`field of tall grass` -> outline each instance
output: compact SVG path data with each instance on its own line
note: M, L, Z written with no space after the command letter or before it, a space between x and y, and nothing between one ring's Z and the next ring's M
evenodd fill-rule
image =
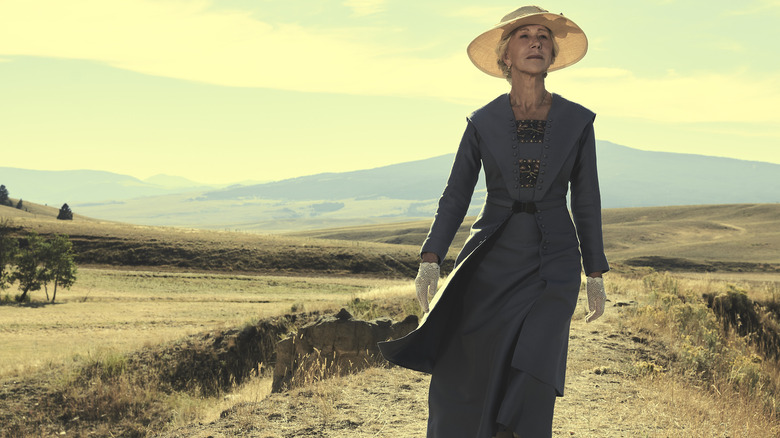
M75 287L58 293L58 304L47 304L34 293L30 304L14 304L10 289L0 294L0 437L74 435L142 437L217 420L223 412L255 412L257 402L270 406L304 406L310 411L271 412L263 419L241 418L241 427L267 428L267 436L285 436L279 419L289 417L285 431L297 422L338 437L338 428L353 423L339 405L354 406L342 394L365 394L364 388L347 389L339 386L386 380L381 368L351 380L323 381L315 377L311 388L298 388L283 399L268 397L274 344L281 337L323 313L334 312L343 307L362 319L419 313L412 284L418 246L385 243L402 235L424 232L427 225L338 230L339 237L376 232L376 242L333 240L324 236L268 236L131 226L87 220L65 223L35 216L14 218L24 231L69 234L76 240L84 258ZM627 261L652 253L654 262L670 264L672 272L617 262L606 278L607 294L614 298L606 316L596 324L577 328L605 352L614 351L593 327L610 328L612 337L630 336L630 345L639 346L625 367L589 370L576 363L573 369L612 376L640 395L624 398L629 412L653 409L657 416L638 415L636 421L652 422L643 436L780 436L780 275L777 271L779 237L775 204L725 211L714 206L673 209L634 209L606 214L606 229L612 229L609 254L618 254ZM404 399L383 388L362 404L376 435L354 431L351 436L400 436L423 427L424 415L405 417L402 410L425 403L418 393ZM394 390L424 391L421 378L394 371L390 376ZM685 271L675 264L680 253L703 269L724 268L710 273ZM389 409L372 403L398 403L399 417L389 422L372 417ZM616 427L601 436L636 436ZM242 431L216 423L238 437ZM592 421L609 427L612 422L605 418Z

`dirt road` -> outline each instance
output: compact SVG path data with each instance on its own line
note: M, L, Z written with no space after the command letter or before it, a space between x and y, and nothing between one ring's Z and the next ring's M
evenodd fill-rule
M777 430L766 430L766 436L748 430L750 407L728 407L708 390L662 374L652 378L638 374L636 364L648 359L662 359L666 354L663 346L639 333L635 333L621 324L626 307L616 306L618 302L627 303L627 297L612 296L606 315L594 323L586 324L583 320L585 303L581 300L572 325L565 396L558 399L553 430L554 437L708 437L777 436ZM394 367L370 369L359 374L335 379L285 393L271 395L260 402L240 404L223 413L221 419L209 424L193 424L165 435L169 438L188 437L328 437L351 438L384 437L424 438L427 413L427 390L429 376Z

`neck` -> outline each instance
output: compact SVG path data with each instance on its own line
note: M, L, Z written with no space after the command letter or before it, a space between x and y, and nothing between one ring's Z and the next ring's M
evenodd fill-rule
M536 75L516 74L513 72L511 89L510 94L510 100L513 107L522 111L531 111L543 107L549 103L548 93L545 87L544 78L542 75Z

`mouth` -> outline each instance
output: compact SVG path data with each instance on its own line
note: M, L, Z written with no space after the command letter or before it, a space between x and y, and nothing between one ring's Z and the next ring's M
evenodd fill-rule
M542 60L544 59L543 56L539 55L531 55L526 58L527 59L538 59Z

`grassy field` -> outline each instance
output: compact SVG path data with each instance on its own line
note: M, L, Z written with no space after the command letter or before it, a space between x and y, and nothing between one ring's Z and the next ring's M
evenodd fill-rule
M400 369L378 369L270 396L267 373L213 395L204 395L195 388L175 389L159 378L173 367L216 355L207 349L219 339L284 315L334 312L343 306L364 317L417 313L412 282L418 248L429 222L347 228L284 236L135 226L77 217L72 221L54 221L57 210L31 204L29 213L0 207L0 217L11 218L20 236L30 229L44 235L69 234L80 257L78 280L72 289L59 291L57 304L43 304L43 292L35 292L29 305L0 305L0 424L0 436L152 436L163 432L171 437L220 436L292 437L299 436L423 436L427 377ZM607 292L611 300L607 315L596 323L584 325L585 304L581 295L572 328L567 394L557 409L555 436L694 436L771 437L780 435L780 372L775 351L780 344L780 272L780 208L775 204L606 210L605 235L613 271L607 277ZM643 264L674 268L672 273L659 273ZM282 322L276 336L289 328Z
M0 306L0 343L9 354L0 355L0 377L20 377L39 369L73 361L107 349L121 353L174 340L190 334L236 327L248 322L293 312L325 310L344 305L354 298L369 296L371 290L401 283L397 280L372 279L357 277L310 277L266 276L89 269L82 268L73 289L61 291L59 303L24 306ZM40 291L34 298L43 299Z
M415 306L411 281L346 277L295 277L84 269L80 286L63 293L63 304L25 307L0 306L1 339L12 361L3 364L3 389L14 395L14 403L0 402L1 412L25 416L21 403L40 404L46 413L50 391L61 391L72 404L86 403L83 398L108 398L122 413L122 418L64 423L36 418L44 424L20 436L55 435L62 431L68 436L154 436L162 432L171 437L241 436L276 437L317 436L361 437L380 436L423 436L427 377L407 370L370 370L360 375L325 381L281 394L270 394L270 380L263 374L219 396L204 396L187 392L165 393L136 390L150 385L126 364L134 357L154 357L160 351L176 350L185 336L227 332L258 319L304 311L333 312L357 299L396 307L400 301ZM607 289L611 304L604 319L586 326L582 321L586 311L582 295L572 325L567 394L558 404L554 436L680 436L771 437L780 432L780 423L772 409L779 373L775 361L756 359L760 353L737 337L724 336L718 344L701 343L702 334L717 333L719 323L706 308L705 294L721 295L736 291L758 300L774 301L780 290L780 275L730 275L727 280L718 275L693 273L659 274L649 269L619 268L608 276ZM85 384L80 379L88 369L113 370L117 363L123 367L119 376L93 376ZM88 408L111 413L111 406L86 404ZM63 414L72 419L79 406L72 406ZM132 401L138 405L131 416L127 410ZM152 372L161 365L146 361Z
M615 262L629 262L635 265L668 269L695 270L732 270L747 271L766 270L776 272L780 267L780 204L744 204L607 209L603 213L605 249L609 260ZM356 240L417 246L425 239L431 221L417 221L404 223L360 226L290 233L290 236L348 240ZM454 257L468 235L468 228L475 218L466 218L450 248L449 257Z
M293 237L280 235L244 233L132 225L91 219L77 216L71 221L56 221L57 209L31 204L29 213L0 205L0 219L10 219L20 235L33 230L43 236L55 234L67 234L73 243L77 264L85 265L139 269L202 271L218 272L311 275L366 275L374 277L403 278L413 277L417 266L417 247L409 245L395 245L371 242Z
M43 235L68 234L73 242L79 264L140 269L231 272L238 273L383 276L389 278L412 278L416 271L419 247L430 225L430 221L423 221L338 228L278 235L142 226L95 220L76 216L73 221L55 221L57 209L29 204L30 213L0 206L0 218L9 218L23 231L35 231ZM612 209L604 211L604 236L609 261L664 270L710 272L780 272L780 204L743 204ZM457 234L443 267L447 270L466 237L472 218L467 218Z
M58 304L44 304L40 291L29 305L0 304L0 345L4 345L0 361L0 425L0 437L51 436L67 431L67 436L144 436L197 421L212 421L236 403L262 401L270 392L271 359L249 382L202 394L203 387L219 374L233 338L248 328L284 315L306 322L311 314L334 313L344 306L357 315L375 313L372 303L416 309L411 281L353 276L310 277L90 269L81 268L78 281L72 289L61 292ZM273 343L295 326L284 322L268 341ZM189 386L171 386L171 376ZM193 379L205 376L205 381Z

